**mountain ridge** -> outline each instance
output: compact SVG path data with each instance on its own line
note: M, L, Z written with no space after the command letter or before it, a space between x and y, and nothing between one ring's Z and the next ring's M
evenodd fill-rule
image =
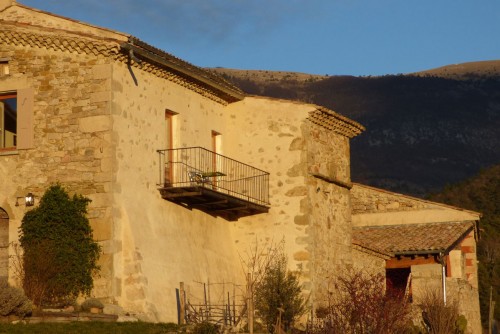
M325 106L364 125L368 129L361 135L351 141L352 176L353 181L412 195L422 196L437 192L446 185L458 182L472 176L482 169L500 162L500 90L500 60L451 65L410 74L359 77L351 76L331 76L311 75L304 73L245 70L211 69L249 94L296 100Z

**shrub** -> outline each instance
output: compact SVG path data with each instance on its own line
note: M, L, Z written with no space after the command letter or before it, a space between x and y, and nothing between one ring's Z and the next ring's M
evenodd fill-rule
M301 294L301 290L298 279L296 275L287 270L287 259L283 252L276 254L267 267L261 281L257 283L255 293L255 307L259 315L266 326L269 332L273 333L275 330L274 326L282 311L282 322L285 330L289 329L296 318L302 315L305 311L305 304Z
M370 274L352 270L343 275L336 278L333 283L334 290L330 291L329 305L316 310L316 315L320 320L320 325L314 332L321 333L371 333L375 334L398 333L405 333L409 329L411 321L411 309L403 296L391 291L386 291L384 276L379 274Z
M42 197L38 207L27 212L23 218L20 230L20 243L24 252L23 261L23 287L27 295L38 306L47 301L55 301L84 294L89 294L93 286L93 275L97 273L99 269L97 262L101 247L92 239L92 230L86 216L89 199L80 195L75 195L71 198L60 185L52 185Z
M20 317L24 317L31 314L32 310L32 304L30 300L26 297L22 290L14 287L9 286L7 282L3 281L0 281L0 315L3 316L15 315Z
M90 299L86 299L81 305L81 309L86 312L90 311L91 308L96 308L103 309L104 307L103 303L98 299L94 298L88 298Z
M465 317L458 312L458 305L456 301L448 301L446 305L444 303L441 292L438 290L428 290L423 296L420 305L419 305L422 311L422 316L424 328L424 333L433 334L464 333L467 326L467 321Z
M205 321L205 322L198 323L194 326L193 330L193 334L215 334L219 333L219 327L215 324L210 323Z

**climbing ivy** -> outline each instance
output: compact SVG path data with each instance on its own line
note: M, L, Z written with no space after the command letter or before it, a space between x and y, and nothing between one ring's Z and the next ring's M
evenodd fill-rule
M89 294L93 287L93 277L99 270L97 263L100 252L100 246L93 240L92 229L86 216L89 199L81 195L75 195L71 198L63 187L57 184L48 188L42 197L38 207L27 212L23 218L20 230L20 244L24 251L23 262L24 273L22 278L24 290L29 298L38 306L48 302L54 302L75 297L80 294Z

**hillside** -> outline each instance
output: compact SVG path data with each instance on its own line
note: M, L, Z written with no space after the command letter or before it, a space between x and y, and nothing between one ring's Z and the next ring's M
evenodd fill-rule
M291 99L314 103L325 106L357 121L367 127L366 133L352 140L352 177L354 181L399 192L420 196L441 190L445 185L458 182L474 175L481 169L500 162L500 60L457 65L406 75L390 75L378 77L322 76L285 72L229 70L219 68L214 70L249 94Z

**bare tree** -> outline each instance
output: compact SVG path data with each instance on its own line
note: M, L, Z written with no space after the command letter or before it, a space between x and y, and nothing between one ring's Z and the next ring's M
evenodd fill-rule
M318 326L312 330L317 333L368 334L406 333L411 320L411 309L404 296L394 291L386 291L384 276L379 274L370 274L362 271L348 270L346 273L335 278L332 283L333 288L329 293L329 304L316 310L316 316L321 319Z

